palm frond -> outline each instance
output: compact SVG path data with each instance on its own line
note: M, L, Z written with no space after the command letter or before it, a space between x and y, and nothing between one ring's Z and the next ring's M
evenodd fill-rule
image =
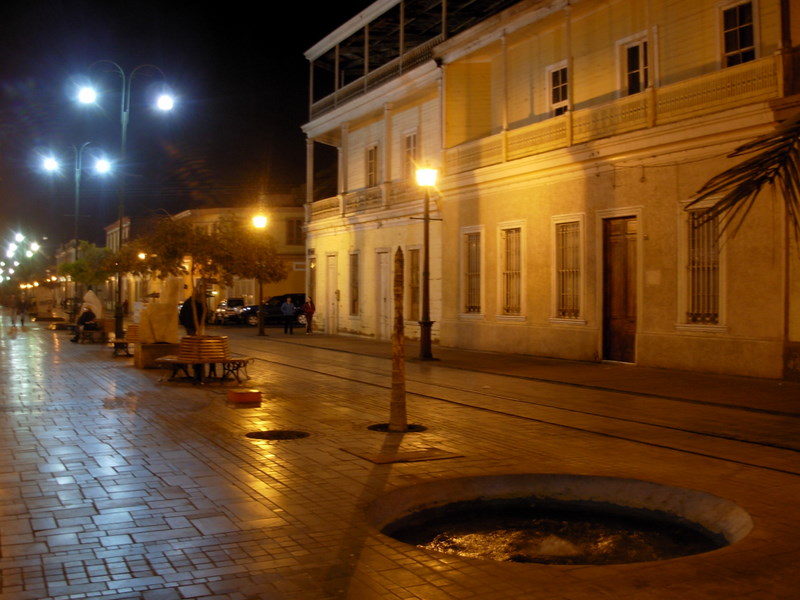
M721 231L731 228L731 235L735 234L744 221L762 189L769 184L777 184L784 200L787 217L796 235L800 238L800 113L780 125L772 132L736 148L728 157L732 158L749 157L734 166L714 176L698 190L694 199L686 206L686 210L695 210L699 213L698 225L720 217L725 217ZM709 200L714 200L710 206L703 206Z

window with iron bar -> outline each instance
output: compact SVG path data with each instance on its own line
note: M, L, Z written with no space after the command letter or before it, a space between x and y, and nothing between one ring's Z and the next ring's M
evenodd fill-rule
M521 313L521 227L504 229L501 231L502 251L502 310L503 314L514 315Z
M695 324L719 324L720 288L720 268L719 229L717 219L706 219L695 211L688 216L688 256L687 267L688 291L687 322Z
M465 280L464 301L464 309L465 313L481 313L481 270L480 243L481 235L479 232L465 233L464 240L465 270L464 275Z
M556 223L556 292L557 296L556 305L556 317L570 319L578 319L580 315L581 254L580 247L580 222Z

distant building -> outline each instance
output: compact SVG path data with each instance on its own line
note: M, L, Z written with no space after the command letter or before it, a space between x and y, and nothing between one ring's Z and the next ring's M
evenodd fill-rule
M277 283L263 284L262 294L265 300L274 294L293 293L303 293L305 284L305 251L304 210L292 194L268 194L263 200L268 219L267 232L274 238L280 258L285 262L288 272L287 280ZM248 221L255 215L254 208L230 207L188 209L173 216L177 220L187 220L197 227L212 231L219 219L225 215L238 216ZM162 291L162 281L156 278L139 277L126 273L122 275L122 301L133 307L136 302L145 302L154 297L159 297ZM210 308L214 309L219 302L228 297L244 298L246 304L255 304L259 300L256 280L235 278L232 286L228 287L220 282L209 282L207 290L211 295ZM137 227L145 226L135 219L131 220L126 217L123 230L124 244L137 236ZM107 246L116 249L119 242L119 226L117 221L106 228ZM116 298L116 278L112 277L108 282L106 296L110 311ZM192 285L187 276L186 284L187 294Z
M287 266L288 275L286 280L276 283L264 283L262 291L264 301L275 294L294 293L303 293L305 284L305 255L304 212L303 207L287 203L280 205L277 198L271 198L268 210L268 222L267 231L275 241L279 256ZM206 228L209 232L213 231L216 222L224 215L234 215L250 221L254 213L250 210L244 212L241 208L207 208L187 210L174 216L176 220L188 220L198 227ZM214 299L212 309L219 302L227 298L244 298L245 305L256 304L258 300L257 282L252 279L240 279L236 278L232 286L228 287L216 282L208 288Z
M735 238L719 238L719 221L696 227L685 207L704 182L733 164L727 156L736 146L772 131L776 123L799 111L800 7L782 0L532 0L492 3L379 0L305 52L312 71L312 100L307 124L309 170L307 216L309 282L325 331L389 339L392 312L391 277L393 250L404 250L406 335L416 337L420 315L423 192L413 181L417 164L439 168L438 191L432 196L431 249L431 313L434 336L442 345L594 361L609 360L648 366L767 377L800 376L800 251L788 226L778 188L764 191ZM334 148L339 163L336 196L313 197L318 145Z

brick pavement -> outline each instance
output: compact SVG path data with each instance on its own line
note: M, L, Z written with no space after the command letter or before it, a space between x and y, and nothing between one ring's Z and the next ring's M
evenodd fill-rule
M504 599L793 598L798 583L800 468L792 444L800 395L796 384L687 375L679 386L673 373L653 372L645 395L615 393L609 387L647 387L646 370L628 370L627 383L603 365L580 365L496 356L492 367L490 357L435 348L443 364L407 362L410 419L428 427L425 432L396 436L369 431L366 426L388 420L386 345L322 336L283 338L274 330L260 340L248 329L227 329L232 348L258 357L247 386L263 390L264 402L257 408L228 405L225 386L159 382L160 372L134 369L131 359L113 358L107 346L69 344L67 333L50 331L38 324L12 330L6 320L0 326L1 423L0 600L107 598L157 600L185 598L240 600ZM462 476L525 472L581 474L636 478L710 492L736 502L750 513L756 526L743 541L713 553L661 562L605 566L552 566L493 563L427 552L381 536L367 519L366 509L386 492L416 483ZM361 456L425 450L433 447L458 457L444 460L378 464ZM702 429L734 429L759 437L760 444L696 435L680 424ZM310 432L304 439L269 441L247 438L245 433L276 429ZM687 389L695 394L684 418L671 399ZM755 404L745 415L725 408L726 396L734 403ZM566 373L584 380L549 384ZM503 376L478 370L521 373L524 377ZM764 445L764 438L780 440L776 448Z

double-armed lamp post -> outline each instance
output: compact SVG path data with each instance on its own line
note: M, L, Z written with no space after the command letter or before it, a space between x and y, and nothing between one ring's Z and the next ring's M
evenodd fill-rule
M148 64L140 65L131 70L128 76L117 63L109 60L100 60L95 65L103 64L107 65L121 77L120 122L121 126L120 163L125 167L127 140L127 132L130 119L131 97L131 88L137 74L144 70L152 70L160 74L161 78L165 79L163 72L158 67ZM118 269L116 276L115 323L115 340L121 341L124 336L122 292L122 272ZM117 252L121 249L123 244L125 189L125 175L123 171L120 175L120 186L118 208L118 243ZM95 104L98 94L92 86L83 86L78 93L78 100L85 104ZM161 93L156 100L156 107L162 111L170 111L174 106L174 100L172 96L166 93ZM115 343L115 355L118 347Z
M85 142L79 147L73 145L74 155L74 215L73 238L75 245L74 259L78 260L79 221L80 199L80 194L83 165L83 155L86 148L91 142ZM95 159L94 168L95 173L103 175L109 173L111 169L111 162L107 159L102 157ZM45 170L52 172L59 171L61 167L60 162L54 156L49 156L43 159L43 166Z
M74 155L74 222L73 231L74 253L74 261L77 261L79 257L79 221L81 181L83 166L83 156L86 149L90 142L84 142L80 147L73 145ZM111 164L108 159L102 157L95 160L94 171L99 174L106 174L110 172L111 168ZM60 170L60 163L54 156L48 156L43 161L43 166L45 170L52 172ZM73 310L76 311L79 300L79 292L77 286L76 281L74 291L76 299L73 302Z
M436 185L437 170L432 168L421 168L416 171L416 179L419 186L424 188L425 195L424 203L423 223L424 227L423 248L421 314L419 323L420 329L420 360L434 360L431 345L431 333L433 322L430 317L430 189Z

